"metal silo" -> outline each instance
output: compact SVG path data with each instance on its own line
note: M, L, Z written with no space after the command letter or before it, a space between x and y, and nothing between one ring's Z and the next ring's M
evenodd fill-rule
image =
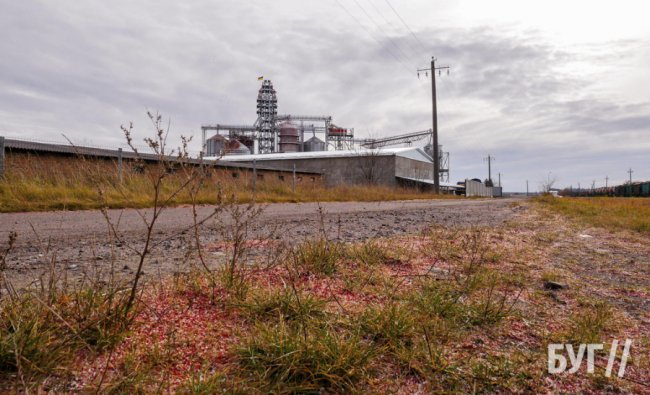
M279 144L280 152L300 152L300 134L298 128L292 123L287 121L280 124L279 127Z
M321 151L325 151L326 149L326 143L315 136L312 137L303 143L303 151L308 152Z

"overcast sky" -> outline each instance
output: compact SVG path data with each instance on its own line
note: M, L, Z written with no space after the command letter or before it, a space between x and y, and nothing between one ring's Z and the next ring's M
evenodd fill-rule
M505 190L524 190L527 178L533 191L548 174L558 177L558 186L596 185L625 182L631 166L634 179L650 179L650 5L645 1L529 0L456 1L340 0L302 1L285 0L107 1L92 0L70 1L0 0L0 135L47 141L63 141L62 133L76 143L114 147L123 142L119 126L133 121L139 139L151 133L145 111L159 111L172 122L172 137L194 134L196 151L200 149L200 125L208 123L254 123L259 75L271 79L278 93L279 113L332 115L336 124L354 129L357 137L382 136L431 128L430 79L416 75L416 68L428 66L432 54L452 71L438 80L440 142L451 155L451 181L475 177L487 178L487 164L482 159L491 153L496 159L492 171L501 173Z

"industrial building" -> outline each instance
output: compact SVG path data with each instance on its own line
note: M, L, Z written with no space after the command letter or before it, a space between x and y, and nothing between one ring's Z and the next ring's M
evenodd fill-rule
M319 116L279 115L277 93L270 80L264 80L259 90L257 100L257 120L250 125L211 124L202 126L202 150L206 159L281 168L294 168L299 171L316 172L321 173L327 185L375 183L391 186L398 185L410 185L429 186L433 178L433 164L431 144L423 148L409 147L414 142L431 137L431 129L376 139L354 139L354 129L340 127L334 124L331 116ZM440 145L440 179L449 189L449 154L444 152ZM388 146L407 143L406 148L392 148ZM210 137L206 134L211 131L216 133Z
M336 186L348 184L377 184L389 186L408 186L424 188L429 188L432 184L432 177L433 169L431 156L421 148L407 147L403 148L388 148L371 150L367 149L353 150L277 153L262 155L234 155L223 158L231 163L244 163L250 166L262 166L266 168L294 168L298 171L305 172L320 173L326 186ZM458 186L443 182L443 189L454 189Z
M264 80L258 93L257 102L257 120L251 125L239 125L219 124L205 125L201 126L202 132L203 153L209 157L243 154L266 154L280 152L296 152L324 150L331 146L339 150L352 148L354 134L354 130L340 127L333 124L331 116L314 116L286 115L278 114L277 94L270 80ZM207 138L208 131L217 132L212 137Z

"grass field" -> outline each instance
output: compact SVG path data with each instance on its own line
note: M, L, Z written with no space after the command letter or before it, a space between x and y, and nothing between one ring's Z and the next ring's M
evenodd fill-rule
M642 233L650 233L650 199L642 198L627 198L605 197L575 198L571 197L555 198L548 195L534 199L539 203L555 212L590 225L613 229L622 229L631 230Z
M122 182L118 182L116 164L111 161L102 161L62 158L7 158L7 174L4 180L0 180L0 212L95 209L104 207L115 208L137 208L150 207L155 199L152 184L155 180L148 168L143 172L134 171L133 166L126 165ZM370 185L347 186L327 188L317 183L298 182L294 193L291 181L257 181L255 195L250 182L247 178L233 179L229 172L213 171L201 181L193 197L189 188L184 188L177 195L173 193L187 181L189 175L183 172L173 173L165 177L161 192L165 196L173 196L168 203L175 205L195 203L200 204L216 204L220 196L243 203L254 201L262 203L275 202L348 201L369 201L453 198L453 195L435 195L410 189Z
M206 243L199 248L190 242L180 271L171 277L151 276L137 287L135 304L128 303L133 274L119 272L130 252L97 262L92 270L73 280L57 268L57 249L42 251L49 268L33 288L16 291L5 275L11 250L0 240L0 392L165 393L203 394L231 393L642 393L650 388L648 363L650 356L650 317L644 304L650 295L646 258L650 248L633 237L610 235L604 230L592 230L589 238L578 237L571 222L538 204L522 203L527 208L507 223L493 227L461 228L430 227L421 232L351 244L327 238L326 234L295 244L276 239L248 240L244 229L257 226L254 217L230 225L223 243ZM604 343L606 351L614 339L634 339L633 357L629 362L625 379L604 376L608 352L597 353L597 374L586 373L584 367L575 374L552 375L547 372L547 344ZM144 270L154 272L155 264L148 258ZM555 208L559 199L540 202ZM559 289L546 286L549 281L559 284ZM146 257L148 249L132 252ZM202 265L203 260L220 265Z
M644 360L648 338L642 319L628 313L637 303L620 303L622 294L645 296L642 286L622 290L619 282L598 284L599 293L594 293L575 268L549 265L549 257L556 256L545 234L551 230L565 239L570 232L541 214L529 213L525 221L494 229L484 228L457 230L435 227L420 234L348 244L317 238L287 249L278 248L278 260L241 264L228 282L222 272L192 271L143 286L136 308L124 315L125 292L108 280L62 288L51 282L22 294L0 293L0 391L130 393L165 392L191 394L236 393L639 393L649 388L643 383L649 372ZM551 375L547 373L547 343L608 342L627 338L635 339L634 359L628 364L626 380L603 377L607 353L597 354L597 375L586 374L583 367L577 374ZM549 279L569 285L562 290L546 291L544 283ZM567 252L582 251L586 248L571 246ZM266 243L265 250L274 249L274 243ZM229 260L234 249L225 249Z

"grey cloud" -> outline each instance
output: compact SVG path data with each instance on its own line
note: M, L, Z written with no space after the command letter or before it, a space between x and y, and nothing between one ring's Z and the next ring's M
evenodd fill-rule
M278 91L280 113L331 114L341 126L354 127L359 135L422 130L431 126L429 80L417 80L414 69L427 65L429 53L418 59L412 48L417 46L408 32L386 26L383 33L372 27L379 44L331 2L280 1L272 4L261 1L134 2L122 0L109 3L91 0L82 2L7 2L0 17L1 51L6 58L0 65L0 132L40 139L59 139L61 131L77 140L107 145L120 143L119 125L134 120L139 138L147 133L145 109L158 110L172 118L174 134L197 134L201 123L253 123L259 74L272 79ZM456 179L483 173L482 157L490 150L499 157L496 168L509 175L512 189L520 189L530 173L554 170L555 163L570 169L567 180L601 171L598 146L616 137L613 156L626 157L615 165L622 168L643 163L635 150L648 148L646 143L649 118L648 103L619 102L591 91L592 79L563 72L561 67L575 62L602 61L602 47L556 48L535 32L523 34L501 27L417 30L416 34L442 62L452 65L452 74L439 83L441 141L452 153L452 174ZM605 46L618 57L637 51L641 43L631 40ZM410 55L403 65L394 60L394 42Z

